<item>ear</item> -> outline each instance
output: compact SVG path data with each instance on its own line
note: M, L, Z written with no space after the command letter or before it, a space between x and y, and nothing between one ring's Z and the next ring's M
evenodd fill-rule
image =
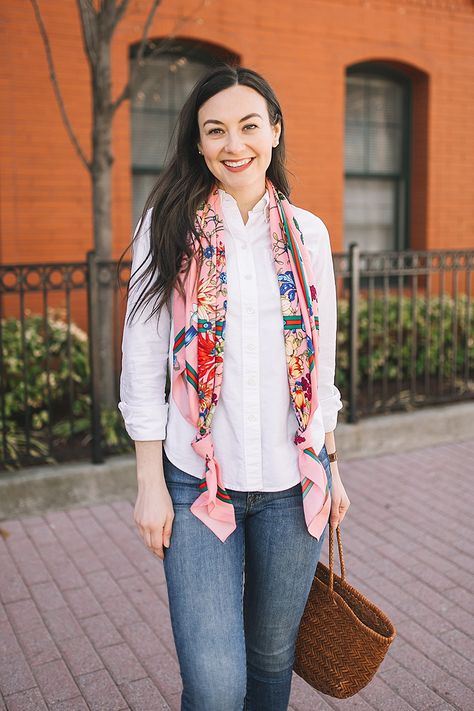
M272 126L273 140L273 147L277 147L281 133L281 123L279 120L278 123Z

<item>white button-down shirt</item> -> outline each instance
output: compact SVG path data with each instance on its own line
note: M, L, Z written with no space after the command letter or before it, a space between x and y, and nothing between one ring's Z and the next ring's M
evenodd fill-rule
M212 428L215 456L220 465L224 487L244 491L276 491L291 487L299 482L298 449L294 443L297 421L290 399L280 297L271 248L268 215L268 191L249 213L248 222L244 224L236 200L221 189L228 294L227 301L224 372L219 401L213 417ZM165 401L166 370L173 374L173 320L167 308L162 308L158 321L156 316L144 323L152 308L149 304L145 309L138 308L131 325L124 325L119 407L128 433L133 440L162 440L166 455L177 467L198 478L204 475L204 461L190 445L197 431L183 418L172 397L172 384L169 402ZM318 454L324 443L325 433L335 429L342 404L340 393L334 383L337 314L335 282L329 234L323 220L306 210L292 206L312 261L319 306L319 374L318 389L319 405L312 422L313 446ZM143 270L148 263L150 208L132 251L132 273L145 260ZM127 316L143 286L135 274L127 305Z

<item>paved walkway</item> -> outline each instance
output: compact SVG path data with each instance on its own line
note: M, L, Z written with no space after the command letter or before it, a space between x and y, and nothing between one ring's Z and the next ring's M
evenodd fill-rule
M128 500L0 521L0 711L53 711L152 711L171 709L179 711L181 684L170 624L162 562L144 547L133 522L133 506ZM334 709L396 711L474 710L474 515L474 440L341 463L340 469L352 505L342 526L347 579L383 608L392 618L399 632L375 678L363 691L347 700L337 700L316 692L294 674L290 704L293 711L314 711ZM327 545L321 558L327 563Z

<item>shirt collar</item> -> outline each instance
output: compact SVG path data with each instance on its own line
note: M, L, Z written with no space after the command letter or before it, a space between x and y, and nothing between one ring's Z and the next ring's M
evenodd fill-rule
M269 192L267 188L265 193L262 197L254 206L249 212L249 214L263 212L268 206L270 199ZM237 207L237 202L234 197L221 188L218 189L218 190L223 203L233 204Z

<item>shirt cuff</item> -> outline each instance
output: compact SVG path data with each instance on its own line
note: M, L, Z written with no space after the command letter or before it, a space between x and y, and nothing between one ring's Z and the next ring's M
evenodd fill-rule
M325 432L332 432L337 427L338 413L343 407L343 404L340 392L334 384L333 389L333 394L319 401L319 404L321 408L323 423Z
M169 403L158 404L153 406L153 413L150 412L150 406L141 407L128 405L125 401L120 401L117 406L123 417L125 428L132 440L139 441L165 440L168 416Z

